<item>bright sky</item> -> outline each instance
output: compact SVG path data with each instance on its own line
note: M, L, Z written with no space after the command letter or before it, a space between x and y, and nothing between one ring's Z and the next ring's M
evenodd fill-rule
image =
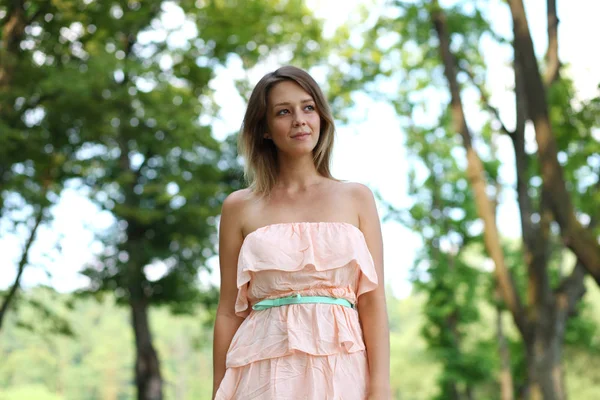
M392 107L363 98L358 105L361 119L346 126L339 126L333 160L333 173L337 178L364 183L382 195L385 200L397 206L409 205L406 177L408 166L405 160L404 137ZM27 268L23 277L23 285L27 287L40 283L50 284L60 291L68 291L85 284L86 280L76 273L99 247L93 240L92 229L106 227L112 220L74 190L67 188L54 210L55 219L50 228L41 229L30 256L31 266ZM581 99L598 95L600 80L600 54L580 44L598 37L600 33L596 19L600 12L600 2L585 0L568 0L558 0L559 30L559 50L561 62L569 64L567 72L574 80ZM387 283L391 286L395 295L402 297L409 294L408 272L420 243L418 237L394 221L383 224L385 270ZM238 129L244 112L244 103L236 94L231 78L241 76L239 66L232 64L218 73L212 86L217 90L216 99L222 108L219 119L214 122L215 135L220 138ZM512 79L509 67L510 53L491 44L482 50L490 65L488 82L491 82L492 102L501 109L501 114L509 127L514 119L509 88ZM12 283L26 232L8 236L0 224L0 289ZM317 15L326 19L326 35L351 16L361 1L310 0L306 1ZM546 0L526 0L527 11L538 54L543 54L546 46ZM504 203L499 210L499 227L505 235L515 236L519 234L517 206L512 193L508 192ZM507 7L499 1L492 1L495 29L510 37L510 16ZM249 75L254 84L265 73L274 69L276 64L259 66ZM501 174L506 185L514 183L514 170L506 167ZM506 161L513 158L507 141L500 144ZM162 273L161 266L148 267L148 273L154 275ZM58 241L62 248L60 252L51 250ZM467 105L469 116L476 114L471 105ZM218 274L213 274L209 279L218 283ZM536 146L530 134L530 144ZM213 259L212 266L217 266Z

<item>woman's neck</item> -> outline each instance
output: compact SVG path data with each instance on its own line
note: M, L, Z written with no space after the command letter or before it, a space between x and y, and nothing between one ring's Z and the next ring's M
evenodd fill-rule
M311 155L306 157L294 159L284 158L279 158L279 171L276 186L287 191L301 191L320 182L324 178L318 173Z

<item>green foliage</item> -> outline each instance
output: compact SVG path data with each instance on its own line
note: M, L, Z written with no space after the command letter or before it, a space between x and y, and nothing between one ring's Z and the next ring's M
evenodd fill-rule
M17 321L22 317L14 313L10 314L0 344L0 400L19 400L29 398L55 400L78 400L84 398L88 400L113 399L126 400L134 397L133 373L134 345L128 312L117 305L114 296L107 294L100 303L92 299L78 300L71 294L48 293L47 289L37 288L23 293L24 304L43 300L48 308L62 315L73 328L73 337L67 337L62 334L33 332L18 326ZM165 399L191 400L209 398L212 390L212 361L211 356L212 330L203 323L211 317L205 307L196 307L191 315L173 315L167 307L157 307L151 311L152 331L160 357L165 383ZM443 378L446 361L428 349L427 341L420 334L422 328L430 324L427 317L421 312L427 300L427 293L419 293L403 299L387 298L391 332L391 382L395 399L425 400L442 397L435 382ZM457 359L469 366L480 362L485 374L491 361L495 366L497 355L494 324L495 312L484 300L477 300L481 323L469 325L462 348L467 351ZM600 354L585 348L568 346L565 350L566 379L569 397L579 399L598 397L600 371L588 367L600 361ZM600 291L590 282L588 317L596 322L600 319ZM498 387L489 380L475 388L474 398L498 399ZM520 343L511 340L513 364L522 366ZM36 311L29 305L25 305L19 309L25 315L34 315ZM516 368L515 377L518 384L525 373ZM600 344L600 335L596 333L591 343ZM469 371L476 376L482 372ZM72 302L73 308L65 307Z
M0 399L5 400L64 400L64 397L55 394L51 392L45 387L41 385L25 385L27 386L16 387L5 391L0 389Z
M41 399L81 399L83 393L86 400L103 399L129 399L134 397L133 372L134 344L127 311L117 306L114 297L109 295L101 303L91 299L76 302L73 310L66 310L65 316L73 328L74 336L68 337L58 334L41 334L20 328L15 314L9 315L8 324L0 342L0 386L5 391L0 391L0 399L21 399L30 394ZM209 345L211 332L200 324L207 317L205 309L196 307L191 316L175 316L162 307L151 313L152 329L156 346L161 356L163 376L168 383L165 390L165 398L178 398L197 399L209 397L212 390L212 381L197 378L210 376L212 366ZM73 295L61 295L47 298L47 307L60 308ZM37 289L24 294L29 298L46 298L47 294ZM31 307L22 307L24 313L34 312Z
M407 210L397 210L391 207L387 218L395 218L420 235L424 246L415 262L412 276L416 287L426 298L423 309L426 320L423 331L429 351L441 364L438 399L496 398L498 394L497 372L500 364L495 333L480 335L483 326L496 327L496 320L488 315L504 305L495 297L496 287L483 246L482 228L466 173L466 156L461 139L451 122L449 90L440 56L439 42L434 25L433 12L443 11L450 37L450 49L456 62L456 72L467 120L473 137L473 146L482 162L488 197L502 205L515 191L503 180L504 169L514 170L514 159L504 156L500 147L511 143L500 129L501 125L489 104L487 67L482 45L491 41L510 50L510 42L492 29L489 2L450 2L438 7L436 1L399 1L387 2L375 22L370 26L358 25L364 32L360 40L353 40L351 56L339 57L333 77L342 79L348 90L340 107L352 105L352 92L358 86L376 99L388 102L394 106L405 134L410 168L408 183L413 202ZM600 168L598 141L592 136L598 128L598 98L585 102L577 101L572 83L563 73L562 79L552 85L548 92L551 119L560 149L559 157L578 212L584 223L597 217ZM528 314L535 306L528 303L528 273L521 238L502 238L506 262ZM565 341L570 348L587 347L597 334L596 322L590 319L584 303L567 324ZM549 245L548 274L552 289L556 289L575 261L568 257L553 225ZM507 328L514 383L518 392L526 382L527 368L522 340L510 321ZM541 179L537 158L528 145L528 188L534 210L539 210ZM470 114L477 109L489 119ZM338 38L350 35L347 30L338 32Z
M101 249L83 271L91 285L79 293L100 299L109 292L119 304L139 304L138 311L146 313L148 307L168 305L176 313L194 313L199 303L216 305L217 290L198 283L198 274L208 269L207 260L216 255L218 214L225 196L241 186L241 169L230 141L217 141L211 128L218 115L212 82L218 70L240 61L245 71L274 56L293 63L302 58L306 64L321 57L320 35L322 22L314 18L302 1L157 1L118 0L112 1L54 0L40 3L28 1L0 4L0 26L9 22L15 29L3 29L0 38L0 197L3 201L10 195L22 199L15 209L30 203L37 210L48 208L50 200L57 200L65 184L85 194L113 220L110 227L96 235ZM120 364L116 370L102 367L73 382L90 386L72 390L79 393L98 393L104 398L131 398L131 387L121 385L122 367L132 368L133 355L126 365ZM104 365L122 362L117 351L95 356L106 359ZM106 375L111 384L97 388L91 378ZM169 379L180 379L167 368L165 392L172 391ZM199 388L193 398L208 398L208 390ZM4 204L0 202L0 218L5 216ZM67 332L68 326L57 326L52 329ZM101 350L90 344L89 353ZM177 349L183 354L188 350L185 346ZM153 267L162 271L152 274Z
M440 392L435 398L443 399L452 398L456 386L471 391L473 385L480 385L492 379L493 364L490 360L489 343L478 340L466 345L468 328L479 320L478 304L472 300L481 295L482 271L477 263L472 263L468 252L481 241L480 233L473 229L477 217L470 190L463 175L460 159L451 153L456 143L456 136L450 131L442 128L448 120L442 117L439 128L427 129L412 127L407 146L420 171L427 171L422 180L416 179L410 183L410 192L416 201L409 211L411 217L404 222L420 234L425 245L416 260L413 272L415 288L428 295L423 311L427 321L423 328L423 335L433 356L442 363L443 368L438 380ZM418 174L416 167L413 174Z
M548 93L549 112L559 151L559 161L563 167L566 181L577 210L589 218L600 219L600 213L597 206L600 193L600 142L593 135L600 127L600 96L583 102L575 102L576 95L573 83L568 77L563 76L560 80L551 86Z
M235 53L247 69L289 40L290 36L299 44L294 24L283 24L283 17L310 23L309 35L319 33L320 26L299 2L249 2L181 2L178 9L199 33L175 46L168 41L144 40L143 36L160 21L164 24L166 17L151 5L139 5L145 10L133 26L127 18L111 18L102 35L87 41L86 45L97 52L92 68L101 82L90 100L95 108L104 106L100 121L91 121L85 128L90 154L74 162L73 168L81 170L86 184L92 188L91 197L114 216L116 224L101 237L106 247L97 264L89 267L84 273L92 280L94 291L113 290L124 301L141 293L155 304L170 304L181 312L199 300L194 280L197 272L206 267L206 260L215 255L217 217L224 197L240 185L240 169L235 159L225 154L227 150L211 136L211 129L197 117L215 114L209 83L216 67L223 64ZM153 263L165 264L168 273L157 280L150 280L140 268ZM234 33L226 22L253 21ZM267 27L267 20L251 18L254 15L273 15L274 20ZM98 17L106 18L107 10L98 9ZM265 35L269 28L277 31L277 35ZM97 35L102 25L98 21Z
M416 290L425 294L427 299L423 307L423 312L427 322L423 325L422 334L433 357L441 363L442 369L438 379L440 391L435 398L452 398L453 386L472 391L472 385L482 385L492 379L493 365L489 354L490 347L488 338L480 338L469 344L467 332L472 325L479 321L479 308L474 299L482 295L483 273L480 260L472 256L481 242L481 231L475 228L477 217L472 195L463 172L464 164L461 152L455 149L460 145L457 135L448 129L449 117L443 113L436 128L425 128L412 125L407 128L409 133L406 143L413 166L409 183L409 192L415 200L403 222L421 235L424 246L418 254L413 270L413 280Z
M600 315L595 310L595 305L600 298L600 291L596 288L590 279L586 279L586 301L579 303L576 312L576 316L570 320L565 333L565 342L569 347L570 351L577 352L581 351L595 356L600 354L600 329L597 328L600 326Z
M388 296L388 311L390 326L391 358L391 380L392 392L395 399L402 399L421 400L430 399L438 393L435 383L440 373L440 364L426 349L427 345L420 333L426 321L420 311L423 307L424 299L422 295L416 295L400 300Z
M4 61L0 65L9 77L0 88L0 140L2 157L0 190L6 193L16 191L26 198L42 192L40 184L51 179L54 198L58 197L65 179L76 178L74 185L89 193L90 198L114 218L114 225L97 236L105 249L83 273L91 279L93 292L114 291L119 299L126 301L131 297L146 297L154 304L170 304L182 312L199 300L195 277L199 270L207 268L206 260L215 255L217 218L223 198L241 185L241 170L229 143L220 143L212 136L211 123L218 110L210 83L217 69L238 58L246 69L276 53L292 62L301 59L308 63L320 57L321 22L312 17L302 1L218 1L144 2L124 0L111 2L70 0L48 2L43 5L25 4L23 21L26 25L18 39L27 44L17 48L3 50ZM168 270L160 279L148 279L144 266L159 263ZM0 19L13 17L13 8L3 7Z
M52 288L46 287L39 287L36 292L36 296L26 296L18 299L12 307L16 317L15 324L21 328L41 336L52 334L68 336L73 336L73 332L69 322L65 317L66 309L68 305L60 303L60 296Z

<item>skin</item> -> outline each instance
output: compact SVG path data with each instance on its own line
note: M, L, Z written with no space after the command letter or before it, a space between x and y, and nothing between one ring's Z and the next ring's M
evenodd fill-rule
M214 392L219 385L225 373L225 360L228 347L243 318L235 316L234 309L237 292L236 279L238 255L245 236L257 229L266 225L285 222L345 222L353 224L362 231L373 258L380 283L376 289L360 296L357 308L363 331L369 365L370 376L368 400L391 399L389 379L389 328L384 289L383 250L380 222L372 192L366 186L355 183L342 183L319 175L312 159L312 152L319 139L320 117L314 101L309 94L294 82L283 81L271 88L267 118L268 132L264 132L264 137L273 141L278 150L279 172L277 183L268 198L255 197L248 189L233 192L224 202L220 224L219 252L221 273L221 290L214 335Z

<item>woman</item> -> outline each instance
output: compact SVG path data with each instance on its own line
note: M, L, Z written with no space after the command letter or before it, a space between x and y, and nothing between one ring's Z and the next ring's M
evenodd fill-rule
M286 66L264 76L253 90L244 119L240 139L240 149L244 159L249 188L232 193L224 202L221 216L219 240L221 288L214 333L214 398L242 400L251 399L389 399L389 332L383 281L383 256L381 229L373 195L366 186L354 183L343 183L332 178L329 167L334 135L334 122L326 100L314 79L302 69Z

